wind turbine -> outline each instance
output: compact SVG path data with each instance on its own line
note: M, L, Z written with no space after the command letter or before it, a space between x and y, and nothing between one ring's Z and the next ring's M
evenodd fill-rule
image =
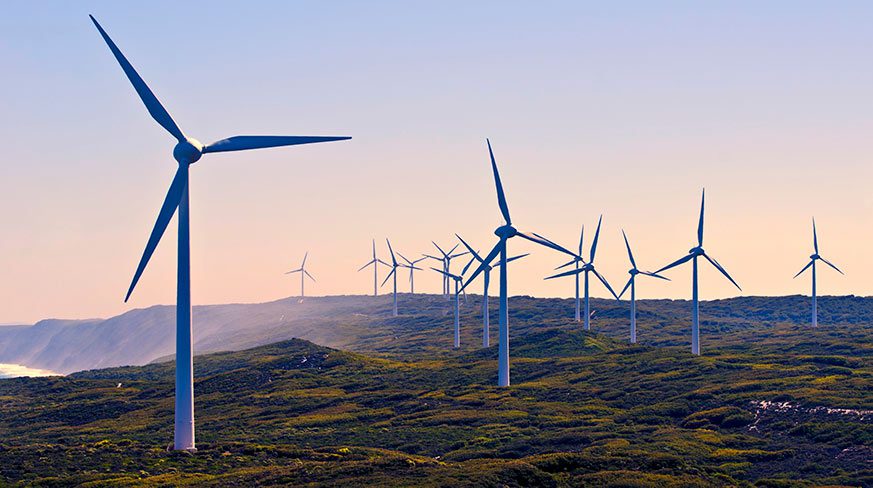
M374 291L373 295L374 297L378 295L378 265L381 264L389 267L391 266L380 259L376 257L376 252L375 239L373 239L372 247L373 259L359 269L358 272L359 272L372 265L374 269Z
M133 67L93 16L89 16L154 120L178 141L172 151L178 167L125 298L125 303L129 298L172 217L178 208L178 240L176 326L176 371L174 449L195 451L193 392L193 349L191 319L190 274L189 207L189 166L197 161L205 154L211 153L344 140L350 137L270 136L235 136L205 145L193 138L186 136Z
M590 330L590 320L591 316L589 300L589 273L593 273L612 295L618 300L618 297L607 281L594 267L594 262L602 220L601 215L590 250L590 260L586 264L581 258L581 256L574 256L579 258L564 265L561 267L577 262L577 268L569 271L550 276L544 279L551 279L566 276L584 274L584 330ZM583 262L583 266L578 266L578 262Z
M630 275L628 282L619 294L619 299L629 287L630 289L630 343L637 343L636 334L636 314L635 291L635 282L636 276L640 274L657 278L669 281L669 278L664 277L655 273L638 270L627 238L623 229L622 232L628 253L629 260L632 267L628 272Z
M460 296L460 283L463 279L461 276L455 275L436 268L431 267L431 269L453 280L455 284L454 322L454 348L460 348L460 331L459 318Z
M434 245L442 255L443 257L441 258L425 254L425 257L439 261L443 263L443 269L446 273L450 273L450 267L451 259L468 254L465 252L454 254L452 253L458 248L458 243L447 252L444 251L439 245L432 241ZM443 272L443 292L444 296L449 297L449 277Z
M816 270L816 261L820 260L840 273L844 274L841 270L821 256L820 257L815 224L815 220L813 218L814 255L813 253L810 257L810 262L799 272L793 277L796 278L800 275L807 269L811 267L812 269L812 326L817 328L817 293Z
M400 264L401 267L409 268L409 273L410 293L414 295L414 270L422 270L422 268L417 267L416 264L426 259L426 256L412 261L407 258L398 252L398 255L408 264Z
M582 255L584 234L584 224L580 233L580 238L578 250L578 254L570 261L554 269L556 270L561 269L572 264L575 264L575 269L579 271L580 265L585 263L585 262L581 255ZM575 277L575 318L576 322L581 322L580 299L580 287L579 278L580 274L576 272Z
M740 287L721 265L713 258L706 254L703 248L704 221L705 188L702 197L697 236L698 240L697 246L690 249L687 255L666 266L654 272L657 274L669 269L680 265L689 261L693 262L692 281L692 353L696 355L700 355L699 318L698 272L698 258L703 257L741 291Z
M393 275L393 316L398 316L397 297L397 275L396 270L400 266L397 261L391 247L390 241L386 238L387 243L391 257L392 262L391 266L391 270L383 282L381 286L383 286Z
M308 250L304 257L300 268L289 271L284 274L291 274L299 272L301 273L301 289L300 298L304 298L304 278L308 277L314 282L316 281L314 277L305 269L305 263L307 259L308 255Z
M490 347L490 331L489 302L489 293L490 273L494 266L491 266L490 263L485 263L479 254L463 240L460 236L455 234L472 255L471 259L462 271L462 275L466 273L468 269L475 261L485 265L482 273L484 278L483 283L483 343L482 347L486 348ZM511 257L506 260L507 263L525 257L528 253ZM499 262L495 266L500 266Z
M489 140L486 138L497 194L498 204L505 223L494 231L499 238L499 241L465 283L462 289L469 285L479 274L484 271L495 258L500 254L500 264L499 325L498 370L498 386L510 386L509 357L509 342L507 296L507 242L510 238L518 236L546 247L563 252L571 256L576 256L572 252L550 241L539 236L518 231L512 224L497 166Z

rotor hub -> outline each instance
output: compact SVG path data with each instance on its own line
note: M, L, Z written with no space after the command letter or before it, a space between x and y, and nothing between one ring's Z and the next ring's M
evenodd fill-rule
M515 228L510 225L504 225L496 229L494 233L499 237L503 239L507 239L514 236L519 232Z
M816 260L820 259L820 255L816 253L817 254L812 254L809 259Z
M635 268L631 269L627 272L632 276L636 276L635 275L639 274L639 271Z
M689 254L691 254L695 256L700 256L704 254L706 254L705 253L702 247L698 246L693 248L689 250Z
M186 140L178 142L173 150L173 155L179 164L192 164L201 158L204 147L204 145L195 139L191 138L186 138Z

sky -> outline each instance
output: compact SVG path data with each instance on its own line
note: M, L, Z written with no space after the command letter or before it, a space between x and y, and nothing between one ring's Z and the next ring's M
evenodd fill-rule
M308 270L318 279L306 292L318 295L371 293L372 273L355 271L370 259L371 238L386 260L385 237L406 257L435 252L430 240L452 247L456 231L486 253L495 242L493 230L501 224L484 138L491 138L514 222L520 230L535 231L570 248L578 245L580 226L586 225L586 252L599 214L605 216L595 264L615 287L623 287L629 266L620 231L627 230L639 267L652 270L683 256L694 244L701 189L707 190L705 249L724 265L748 295L809 294L809 276L791 279L812 254L811 217L816 216L822 255L845 270L845 277L824 268L819 274L819 293L873 295L873 259L867 251L873 230L873 198L870 194L873 114L873 5L869 2L750 1L580 2L247 2L6 2L0 22L0 230L0 323L30 323L46 317L83 318L112 316L130 309L175 302L175 218L128 303L122 301L175 170L173 139L150 118L87 15L97 18L186 133L206 143L236 134L349 135L352 141L206 156L191 168L192 297L195 304L268 301L299 293L299 279L287 275L309 250ZM533 253L511 267L509 294L571 296L572 279L542 280L564 257L515 238L509 251ZM639 281L638 297L689 298L690 267L668 271L673 282ZM701 271L701 298L712 299L741 294L712 268ZM439 292L440 276L429 270L417 273L416 291ZM592 295L603 297L607 292L593 283ZM399 290L408 290L405 272Z

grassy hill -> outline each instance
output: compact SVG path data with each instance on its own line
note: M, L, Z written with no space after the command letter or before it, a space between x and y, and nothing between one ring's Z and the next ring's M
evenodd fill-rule
M193 455L165 451L172 436L173 363L82 372L68 377L0 380L0 484L70 485L195 485L496 486L873 486L873 361L873 328L846 311L841 325L812 329L791 323L793 308L767 307L765 299L705 303L704 357L688 354L686 326L673 318L687 304L668 301L647 302L641 311L640 337L664 347L624 344L623 305L597 301L596 335L582 332L565 317L571 314L570 302L513 297L512 388L496 388L496 348L479 349L477 309L471 304L464 310L465 332L461 351L444 347L451 342L451 319L438 313L373 320L354 347L368 354L347 352L293 340L242 351L198 356L195 361L199 452ZM857 299L846 298L839 308L850 310ZM448 309L432 296L434 312Z

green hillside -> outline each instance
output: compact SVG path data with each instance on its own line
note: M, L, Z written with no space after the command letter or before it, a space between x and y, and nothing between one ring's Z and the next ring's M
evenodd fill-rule
M680 320L668 318L684 304L667 301L648 302L641 312L640 338L676 346L628 346L621 340L624 306L605 301L597 303L596 334L583 333L567 319L570 301L513 298L512 388L496 388L496 348L479 350L477 311L472 302L465 310L464 348L454 352L442 346L451 342L449 316L376 318L355 347L367 355L321 347L298 339L242 351L198 356L195 362L199 453L192 455L164 450L173 435L173 363L99 370L58 378L1 380L0 390L0 484L70 485L195 485L494 486L770 486L873 485L873 329L868 322L811 328L791 324L791 313L768 309L761 299L760 312L745 302L746 315L716 308L719 302L704 304L704 313L717 310L722 318L704 323L704 356L690 356Z

